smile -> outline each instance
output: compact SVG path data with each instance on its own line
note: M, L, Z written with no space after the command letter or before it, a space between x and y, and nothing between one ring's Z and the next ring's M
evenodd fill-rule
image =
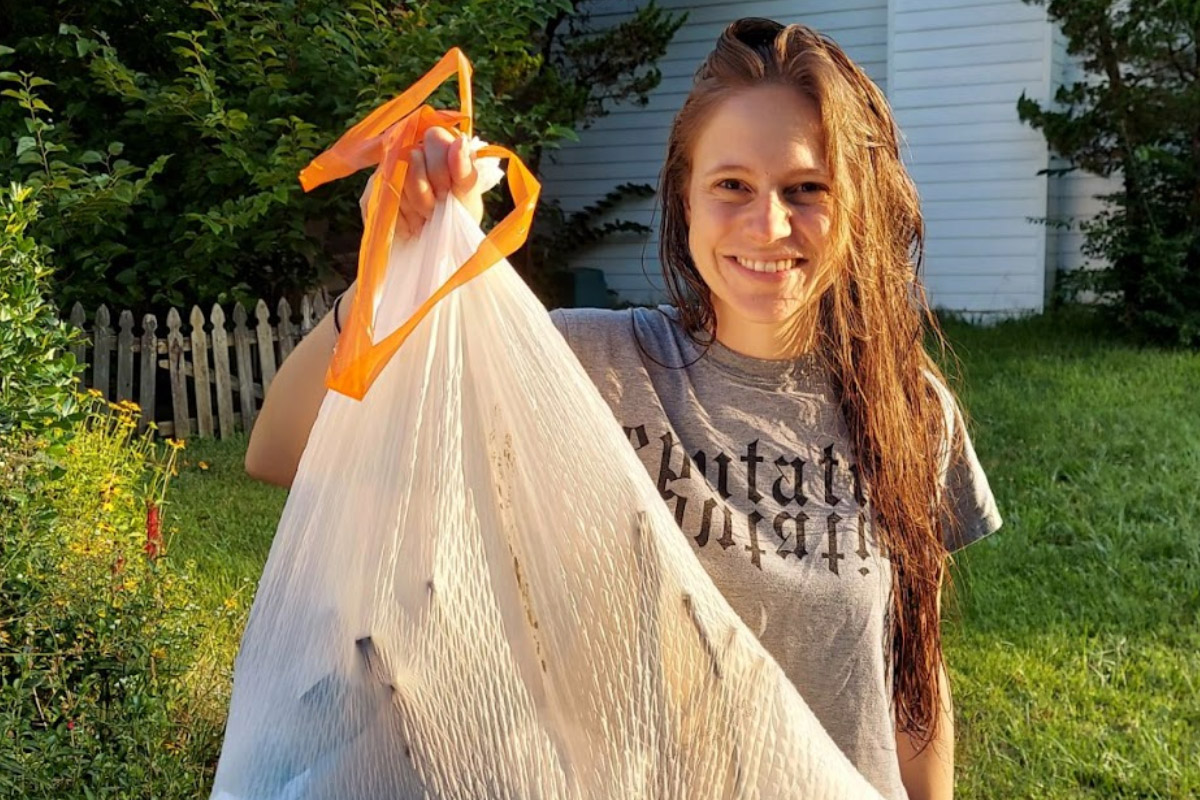
M771 274L785 272L796 268L804 264L806 260L802 258L794 258L765 261L752 260L736 256L726 256L725 258L744 269L758 273Z

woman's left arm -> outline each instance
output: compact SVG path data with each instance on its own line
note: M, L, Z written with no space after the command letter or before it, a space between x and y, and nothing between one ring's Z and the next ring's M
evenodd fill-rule
M952 800L954 787L954 726L953 707L948 678L943 664L938 671L938 717L937 734L924 749L919 751L919 741L896 728L897 751L902 781L910 800ZM938 610L940 615L940 590L939 586Z
M947 676L942 667L939 682L939 716L937 734L925 749L918 753L919 744L914 738L898 730L896 735L901 777L910 800L953 800L954 754L954 724L951 698Z

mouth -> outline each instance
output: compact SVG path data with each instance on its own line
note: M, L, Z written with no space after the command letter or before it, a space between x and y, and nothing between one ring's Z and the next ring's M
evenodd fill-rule
M758 275L768 276L791 272L801 267L807 263L807 259L799 257L774 259L770 260L759 260L727 255L723 257L726 262L736 267L741 271L754 273Z

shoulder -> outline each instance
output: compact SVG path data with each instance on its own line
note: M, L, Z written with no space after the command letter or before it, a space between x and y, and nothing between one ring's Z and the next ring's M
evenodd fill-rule
M551 320L564 336L601 332L609 332L621 328L628 327L633 309L617 310L594 308L558 308L550 312Z
M587 308L557 309L550 312L550 318L584 365L621 360L648 353L657 357L678 350L678 314L672 306L660 306L656 308L638 307L618 310Z
M558 308L549 312L551 319L559 330L565 333L583 333L627 335L635 324L640 329L665 332L670 326L677 323L678 313L674 307L666 305L655 307L634 307L618 310L598 308Z

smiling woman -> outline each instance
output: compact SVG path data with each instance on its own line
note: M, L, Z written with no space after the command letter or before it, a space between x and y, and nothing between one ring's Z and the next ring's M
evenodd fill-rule
M940 337L917 278L924 229L916 191L900 160L896 126L883 94L834 42L807 27L745 18L728 26L696 73L694 86L672 126L659 192L663 210L659 253L672 303L656 309L555 311L550 316L606 401L711 581L775 660L854 767L889 800L948 800L952 795L953 727L940 638L940 589L949 554L999 529L1000 517L954 398L922 343ZM325 392L323 380L338 323L336 309L285 362L270 389L247 452L247 470L267 481L290 484ZM396 237L415 236L434 200L452 192L480 219L474 164L445 129L430 129L420 163L403 186L404 205L415 213ZM548 487L546 504L571 500Z
M760 451L779 450L775 467L801 470L812 463L822 468L828 541L818 560L837 575L843 535L863 554L879 550L886 582L839 601L832 615L820 602L823 585L814 575L790 576L777 585L784 597L822 609L816 617L853 637L830 636L802 625L761 634L824 723L873 783L889 797L950 798L953 784L953 726L941 652L939 598L947 554L999 528L1000 518L954 400L922 342L941 337L916 276L923 252L923 225L917 192L899 157L899 133L884 94L832 40L807 27L751 18L731 23L695 75L695 84L673 124L659 190L663 209L660 251L677 339L682 353L697 352L691 378L706 360L737 368L739 378L771 376L772 403L741 436L756 446L745 451L748 531L773 510L754 486ZM730 601L742 613L796 613L790 602L764 602L774 589L734 580L719 560L709 568L729 597L745 591L752 602ZM771 493L789 519L798 512L796 558L808 559L805 525L820 506L804 495L791 510L777 484ZM747 420L755 395L743 391L727 401L732 419ZM839 657L854 665L832 685L816 677ZM818 399L817 418L787 404L795 396ZM666 417L682 434L694 402ZM781 554L787 542L785 519L776 514L773 525ZM729 435L712 407L705 407L718 441ZM699 437L680 435L684 453L695 452ZM855 622L834 621L844 612Z

